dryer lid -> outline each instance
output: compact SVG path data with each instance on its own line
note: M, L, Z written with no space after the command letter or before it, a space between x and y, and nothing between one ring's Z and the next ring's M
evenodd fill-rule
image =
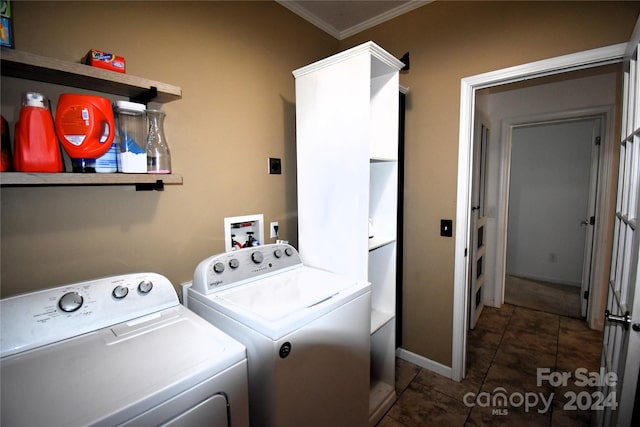
M80 425L118 425L153 408L159 404L190 389L246 359L245 347L182 306L176 306L148 316L0 359L2 411L0 425L42 425L71 426Z

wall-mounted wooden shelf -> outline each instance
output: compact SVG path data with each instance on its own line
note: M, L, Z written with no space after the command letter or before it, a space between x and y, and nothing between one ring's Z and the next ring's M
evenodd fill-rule
M135 185L137 190L163 190L165 185L181 185L183 181L182 175L170 174L136 174L114 173L35 173L13 172L4 172L0 174L0 185L4 187L47 186L84 186Z
M0 58L0 71L2 75L91 90L134 98L142 96L154 88L158 90L153 102L164 103L181 99L182 92L180 87L127 74L102 69L86 65L4 48L2 48Z
M180 87L144 78L102 69L86 65L4 48L2 48L0 58L0 75L73 87L122 96L145 103L150 100L160 103L165 103L181 99L182 91ZM91 173L37 173L5 172L0 174L0 187L48 186L126 185L135 185L137 190L163 190L165 184L182 184L183 180L182 175L168 174L135 174L113 173L109 174Z

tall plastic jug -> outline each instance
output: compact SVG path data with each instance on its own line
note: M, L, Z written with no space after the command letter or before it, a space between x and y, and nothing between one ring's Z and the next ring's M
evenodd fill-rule
M74 164L74 171L87 171L84 166L78 165L95 164L94 159L101 157L111 148L114 139L115 129L113 112L110 101L106 98L91 95L69 94L62 94L59 98L56 113L56 131L61 141L62 145Z
M25 92L23 96L19 118L15 126L14 167L15 171L28 172L64 172L64 164L59 144L54 127L53 119L50 111L48 99L38 92Z

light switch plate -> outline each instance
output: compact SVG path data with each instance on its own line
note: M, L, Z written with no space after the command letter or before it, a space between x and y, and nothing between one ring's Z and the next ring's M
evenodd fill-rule
M443 237L452 237L452 220L445 219L441 219L440 231L440 235Z
M271 156L268 160L268 170L269 174L281 174L281 159L279 158L271 158Z

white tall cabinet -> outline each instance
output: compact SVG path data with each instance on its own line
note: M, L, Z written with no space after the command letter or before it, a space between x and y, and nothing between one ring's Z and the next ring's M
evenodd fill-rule
M371 282L372 286L370 382L370 424L374 426L395 400L395 336L397 220L399 72L403 64L373 42L368 42L294 71L296 94L299 249L304 264Z

